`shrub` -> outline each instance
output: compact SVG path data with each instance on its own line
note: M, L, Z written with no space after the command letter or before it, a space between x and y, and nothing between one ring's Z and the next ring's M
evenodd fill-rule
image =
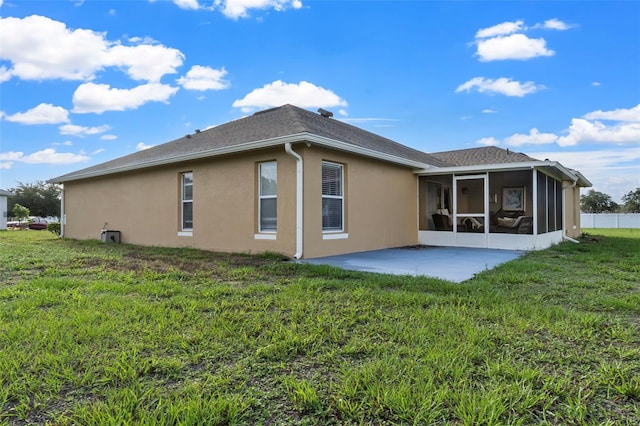
M47 230L57 235L58 236L60 236L61 232L61 224L58 222L51 222L53 223L48 223L47 228Z

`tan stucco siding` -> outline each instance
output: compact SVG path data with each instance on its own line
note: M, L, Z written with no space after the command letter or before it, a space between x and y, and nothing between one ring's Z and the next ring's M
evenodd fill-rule
M108 229L121 231L121 242L126 243L165 246L188 246L217 251L255 252L270 251L280 252L290 256L295 253L295 161L280 148L253 152L249 154L222 157L210 160L169 166L81 181L65 182L65 209L66 217L65 236L80 239L98 239L105 221ZM257 163L265 161L278 161L278 208L277 212L278 226L275 240L255 239L258 229L257 215L258 195ZM180 179L183 172L193 172L193 194L194 223L192 236L179 236L181 203L180 194Z
M417 177L413 174L411 169L323 148L313 145L309 147L298 145L295 149L304 156L304 248L303 257L308 258L416 244L418 240L417 209ZM340 239L323 240L322 221L322 161L344 164L345 213L344 232L349 237Z
M568 182L564 181L563 186L565 187L564 191L565 209L564 213L565 215L565 225L566 235L573 238L579 237L581 233L580 218L580 188L576 186L572 188L572 182Z
M7 228L7 222L8 210L7 208L8 204L7 197L3 195L0 195L0 230L6 230Z

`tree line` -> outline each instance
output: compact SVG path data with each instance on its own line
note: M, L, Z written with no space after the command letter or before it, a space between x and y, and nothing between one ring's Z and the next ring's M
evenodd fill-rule
M612 200L610 195L592 189L580 197L581 211L585 213L640 213L640 188L636 188L635 191L631 191L621 197L623 204L621 205Z
M61 211L61 187L55 184L39 181L33 184L27 183L19 183L17 187L8 190L14 195L8 197L7 209L9 216L24 218L24 215L29 216L50 217L48 216L60 217Z

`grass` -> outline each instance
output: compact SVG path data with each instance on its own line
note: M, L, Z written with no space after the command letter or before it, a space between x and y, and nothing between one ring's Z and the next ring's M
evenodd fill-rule
M0 231L0 424L110 425L379 424L547 424L551 425L636 424L640 423L640 230L588 230L604 236L599 242L567 243L527 255L458 285L435 279L377 275L285 262L275 253L258 256L219 254L204 251L103 244L95 241L61 240L44 231Z

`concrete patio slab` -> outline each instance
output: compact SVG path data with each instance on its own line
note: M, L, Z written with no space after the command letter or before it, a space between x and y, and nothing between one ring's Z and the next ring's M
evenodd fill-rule
M399 275L424 276L434 277L455 282L461 282L470 279L476 274L485 270L491 269L503 263L516 259L527 252L524 251L454 247L417 246L419 247L395 248L355 253L303 260L303 262L312 264L329 265L349 270Z

